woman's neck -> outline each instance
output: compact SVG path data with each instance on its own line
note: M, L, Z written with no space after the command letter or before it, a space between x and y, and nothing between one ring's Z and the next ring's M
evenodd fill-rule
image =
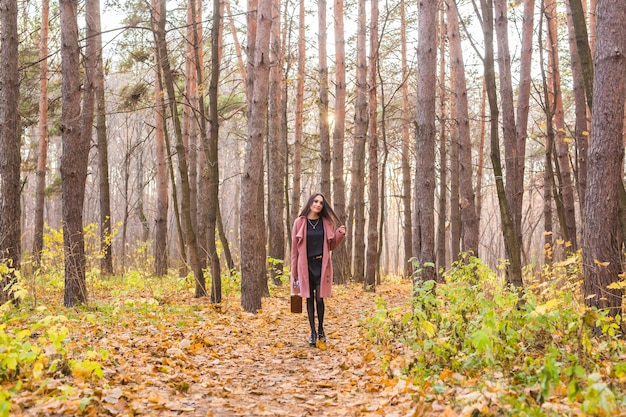
M307 214L307 218L313 220L319 219L321 215L314 213L311 212Z

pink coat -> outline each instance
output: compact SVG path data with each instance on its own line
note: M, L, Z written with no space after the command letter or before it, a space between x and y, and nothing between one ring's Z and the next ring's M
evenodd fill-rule
M310 294L307 252L306 243L306 232L307 228L306 216L300 216L294 222L292 233L291 272L291 294L294 295L300 294L303 298L309 298ZM331 251L335 249L345 238L345 233L333 229L332 221L322 217L324 229L324 238L321 279L319 295L322 298L331 296L333 273L331 257ZM293 284L295 280L299 281L300 290L295 289Z

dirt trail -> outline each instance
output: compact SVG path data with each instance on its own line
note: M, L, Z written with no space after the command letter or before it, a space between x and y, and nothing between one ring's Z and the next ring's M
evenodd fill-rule
M308 347L309 330L306 313L292 314L287 311L288 301L286 296L265 299L262 313L242 321L239 335L229 329L213 328L216 343L233 347L219 358L198 365L209 371L210 387L193 389L189 394L202 396L194 415L235 416L352 416L371 415L404 416L413 414L410 394L402 395L397 381L387 379L381 372L376 355L365 338L358 322L371 314L375 307L374 294L366 294L358 288L338 289L336 296L326 300L326 320L327 343L318 347Z

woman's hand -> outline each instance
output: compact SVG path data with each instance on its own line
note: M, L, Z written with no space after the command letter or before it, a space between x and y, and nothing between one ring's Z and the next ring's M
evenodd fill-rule
M345 225L342 225L336 230L340 233L344 234L344 235L346 234L346 230Z

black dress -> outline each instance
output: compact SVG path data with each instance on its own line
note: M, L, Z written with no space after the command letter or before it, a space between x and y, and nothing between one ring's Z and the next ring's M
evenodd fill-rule
M306 238L309 278L309 283L311 290L311 294L313 294L313 290L320 285L322 266L322 261L324 238L324 230L322 217L312 220L307 218L307 227Z

